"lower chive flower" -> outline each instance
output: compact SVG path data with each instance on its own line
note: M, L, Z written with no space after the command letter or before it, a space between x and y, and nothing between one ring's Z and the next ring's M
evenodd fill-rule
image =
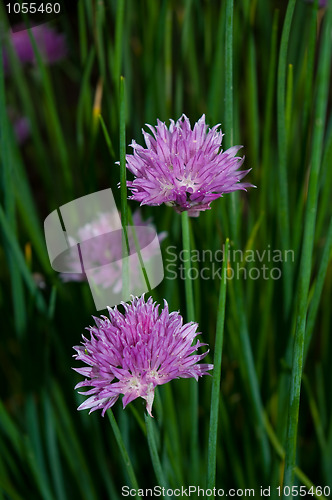
M183 324L183 317L177 312L169 313L168 304L164 300L164 307L159 314L159 307L150 297L146 302L144 296L133 298L130 304L122 303L125 310L124 315L116 308L108 309L109 317L94 318L97 325L86 329L90 332L90 340L83 336L82 345L73 347L77 353L73 357L89 366L73 369L87 378L76 385L75 389L89 386L93 388L82 394L91 396L79 406L79 410L90 409L90 412L101 409L103 415L117 400L122 393L123 409L130 402L139 397L146 399L146 410L151 415L155 387L177 378L196 378L205 375L214 367L210 364L196 364L209 353L195 354L199 347L206 345L198 341L192 346L193 341L198 334L196 323Z
M147 148L144 148L133 141L131 145L135 153L126 156L127 168L136 178L132 181L128 181L127 185L132 193L131 199L147 205L159 205L165 203L174 207L177 212L188 211L189 216L198 216L200 212L209 209L211 202L224 194L238 190L245 190L253 185L239 182L250 170L238 171L245 158L235 156L241 146L234 146L225 151L221 149L223 133L218 130L219 124L210 129L205 122L205 114L201 117L192 129L188 118L184 115L175 123L172 119L169 128L158 119L156 129L148 124L153 136L142 130Z

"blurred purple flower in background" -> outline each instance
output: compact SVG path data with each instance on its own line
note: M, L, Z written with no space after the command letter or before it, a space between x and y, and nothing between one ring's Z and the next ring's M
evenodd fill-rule
M145 302L144 294L141 298L133 298L131 304L121 303L126 311L123 315L116 307L108 310L110 319L104 316L95 319L96 326L87 328L92 339L83 338L82 346L74 346L77 353L73 357L89 366L73 369L87 378L76 385L75 389L89 386L93 388L82 394L90 396L78 409L90 409L90 413L102 408L102 416L116 402L120 394L124 395L122 402L124 407L139 396L145 399L147 412L151 415L155 387L177 378L197 378L207 374L214 366L210 364L196 364L208 354L193 355L203 344L198 341L195 345L191 345L197 334L197 324L192 322L184 325L182 316L177 312L169 313L167 302L164 299L164 307L159 314L159 306L150 298Z
M147 148L144 148L133 141L131 145L135 154L126 156L127 168L135 176L135 180L126 182L132 193L131 199L147 205L159 205L165 203L174 207L177 212L188 211L189 216L198 216L200 212L210 208L210 203L224 194L238 190L245 190L253 185L239 182L250 170L238 171L245 159L235 156L241 146L234 146L225 151L221 150L223 133L218 130L219 124L210 129L205 122L205 114L201 117L192 130L189 119L184 114L176 123L172 119L169 128L162 122L157 119L157 127L147 125L152 132L153 136L142 130Z
M63 59L67 54L67 49L65 35L58 33L53 29L45 25L42 25L31 28L31 32L33 36L44 63L51 64ZM28 32L25 28L14 32L9 32L7 38L22 65L29 64L35 64L36 60ZM28 118L23 116L17 116L17 114L12 108L8 112L10 120L11 120L18 145L22 145L26 141L30 134L30 123ZM7 77L10 73L10 58L5 47L2 53L3 58L4 72Z
M121 233L117 224L119 213L115 218L111 212L99 213L93 221L79 228L77 232L77 239L69 238L69 245L75 249L74 253L69 251L62 263L69 272L59 273L63 282L76 281L84 281L87 279L86 274L82 273L82 267L81 262L77 259L76 248L77 242L87 242L84 246L84 260L83 264L85 269L90 271L90 276L96 285L105 289L111 286L116 294L122 289L122 258L123 254ZM138 209L133 215L133 223L136 230L137 239L140 249L147 247L151 243L148 231L140 231L140 227L148 227L151 221L150 218L144 222ZM139 260L137 255L137 265L131 265L130 268L132 283L139 282L141 275L141 268ZM145 256L148 259L153 257L155 252L159 251L159 247L153 244L149 246L150 250ZM129 245L131 250L135 250L135 244L133 231L128 231ZM160 243L166 236L167 232L163 232L157 236Z
M21 145L27 140L30 135L30 123L27 117L22 116L22 117L17 118L13 123L14 132L16 137L17 142L20 146Z
M28 118L19 114L13 107L8 107L7 112L9 119L12 125L15 137L18 144L21 145L25 142L30 135L30 122Z
M44 24L31 28L31 32L35 40L38 49L44 62L47 64L52 64L64 58L67 54L67 49L65 37L64 35L57 32L53 29ZM23 29L14 33L10 32L9 38L9 42L12 46L18 58L22 64L33 63L33 65L36 61L31 41L27 29ZM9 58L6 48L3 51L3 59L5 74L10 73Z
M318 4L320 8L324 8L327 7L327 0L319 0L319 4ZM304 0L308 3L314 4L314 0Z

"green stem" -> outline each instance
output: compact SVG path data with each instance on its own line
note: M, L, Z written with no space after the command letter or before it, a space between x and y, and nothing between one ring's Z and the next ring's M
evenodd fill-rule
M9 126L6 108L6 95L5 90L3 66L1 61L0 66L0 128L1 132L0 137L1 164L0 183L0 189L3 194L4 202L4 210L6 218L10 227L9 231L13 237L16 236L17 229L16 224L16 206L14 193L13 172L13 163L14 163L12 142L9 135ZM22 279L14 257L7 242L6 241L4 247L9 265L11 284L11 289L14 312L15 329L19 337L22 338L26 327L27 318L26 317L26 309ZM0 53L2 53L2 45L0 42Z
M268 441L264 425L264 409L257 376L255 369L254 359L250 340L244 302L243 292L238 280L233 279L229 287L232 309L236 312L238 319L240 354L249 391L252 404L252 408L257 428L257 435L262 457L262 471L264 478L267 478L270 471L271 459L271 455Z
M167 424L167 432L169 436L169 440L171 448L170 456L174 455L174 467L177 479L180 484L185 484L183 473L183 459L181 451L181 443L177 418L171 384L165 384L165 405Z
M172 105L172 19L173 11L172 9L168 9L166 14L165 27L164 55L165 61L165 90L166 110L168 115L172 114L171 113Z
M224 141L225 145L225 149L233 145L234 127L234 119L233 86L233 18L234 4L233 0L226 0L226 12L225 16L226 20L225 31L225 106L224 127L226 132ZM239 229L237 217L238 197L238 193L232 192L229 197L230 209L230 220L231 234L232 238L238 239Z
M130 251L127 231L128 223L127 193L126 178L126 141L125 118L126 105L125 98L125 80L123 76L121 76L120 81L120 179L121 201L121 221L123 230L122 241L122 286L123 284L122 292L124 300L129 300L129 263L128 258Z
M226 0L226 17L225 40L225 110L226 110L224 119L225 129L228 135L228 141L229 145L233 145L233 6L233 0Z
M304 351L304 362L305 362L308 352L318 310L328 267L330 261L330 257L332 249L332 217L331 217L327 234L324 248L323 253L321 258L314 290L307 318L307 324L305 340Z
M194 307L193 288L190 277L191 262L190 233L188 212L184 211L181 215L182 222L183 249L186 256L184 260L185 272L185 293L186 297L187 321L193 321L195 316ZM198 439L198 383L194 380L190 380L190 411L192 419L191 426L191 440L190 444L191 456L191 461L192 481L196 482L199 474Z
M211 399L210 422L209 434L208 451L207 482L207 488L215 488L216 470L217 434L218 428L219 404L220 389L221 367L224 332L225 305L226 301L226 277L228 257L229 238L226 239L225 252L223 257L222 274L222 278L220 284L219 300L217 317L216 334L214 360L214 368L212 384Z
M296 453L298 422L303 362L304 343L308 305L308 295L310 282L312 262L313 245L315 234L315 226L316 218L320 168L327 106L330 75L331 47L332 9L328 9L325 20L323 31L321 53L319 60L317 75L317 96L315 112L311 164L307 201L304 225L304 234L299 277L298 310L292 361L292 371L287 429L286 451L284 481L284 486L292 486L294 481L294 471L296 460Z
M187 316L187 320L193 321L195 316L194 310L193 289L192 282L189 276L190 271L191 267L191 261L190 256L191 252L190 243L190 231L188 211L184 211L181 215L182 221L182 231L183 245L184 253L187 254L186 258L184 259L185 273L185 290L186 298Z
M131 212L129 208L128 209L128 219L131 226L133 239L134 239L135 248L137 253L140 265L146 285L148 289L149 294L153 293L152 292L152 291L148 276L143 259L141 253L141 251L139 243L134 224Z
M42 313L47 313L47 307L43 296L37 286L27 266L24 256L12 230L11 226L5 215L4 210L0 204L0 226L6 242L13 258L17 267L21 274L30 292L33 297L38 310Z
M145 419L147 434L147 438L151 459L153 467L158 483L158 485L168 490L168 484L165 478L163 470L160 461L158 453L157 448L154 431L152 417L148 416L150 415L145 414Z
M273 20L271 38L271 43L269 55L269 64L267 78L267 88L266 99L264 103L264 107L265 111L264 116L264 125L262 131L262 165L266 165L272 161L273 150L271 147L271 135L272 125L273 109L275 89L276 62L277 56L277 42L279 18L279 11L275 9ZM268 197L270 186L269 173L269 169L263 168L262 170L260 186L260 212L266 212L268 208ZM264 230L266 236L267 230L268 217L264 217Z
M278 457L282 460L284 460L285 452L272 427L266 416L264 416L264 422L266 431L270 441ZM316 492L316 487L312 481L304 474L300 468L296 467L294 469L294 473L300 481L307 489L313 488L313 491ZM313 496L318 499L326 500L325 496L314 493Z
M42 76L42 80L45 94L45 103L47 107L47 116L51 127L52 139L57 145L57 153L59 154L60 164L63 174L65 188L67 189L70 195L72 192L73 184L70 169L70 162L66 143L61 125L61 121L58 112L52 83L48 69L42 59L35 39L32 32L29 27L27 31L31 45L32 45L38 68Z
M125 0L120 0L117 4L116 18L115 37L114 60L113 71L115 72L111 75L116 83L118 82L121 74L122 61L123 47L124 15L125 9ZM120 90L121 93L121 87Z
M293 65L289 63L288 68L287 78L287 82L286 89L287 87L286 96L285 121L287 138L291 137L290 136L291 128L292 102L293 90ZM286 145L287 151L288 149L288 140Z
M118 426L112 411L110 408L107 412L108 417L110 421L114 435L114 436L119 447L120 453L122 457L126 471L127 471L129 479L131 483L132 488L139 490L138 484L132 464L127 451L123 440ZM137 494L135 498L140 498Z
M318 1L315 0L312 5L310 17L309 40L308 44L306 66L305 85L303 105L303 129L304 133L303 138L308 132L309 118L311 110L311 106L313 102L312 95L312 91L313 81L315 70L315 56L317 33L317 23L318 5Z
M277 126L278 138L279 160L279 198L278 202L279 208L279 221L282 250L290 249L289 205L288 200L287 161L287 146L286 123L286 81L287 53L290 31L296 0L290 0L287 9L282 33L279 57L277 89ZM287 317L292 299L292 276L293 272L291 263L284 261L284 281L283 279L285 303L285 317Z

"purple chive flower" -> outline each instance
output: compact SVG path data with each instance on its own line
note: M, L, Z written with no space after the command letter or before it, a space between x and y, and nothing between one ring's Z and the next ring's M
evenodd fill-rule
M104 212L98 214L95 219L79 228L77 232L77 240L69 236L69 244L75 249L78 242L89 242L84 247L84 255L83 264L86 269L90 270L90 274L95 284L105 289L112 287L114 293L120 292L122 288L122 257L123 253L122 244L122 236L117 223L119 217L114 217L111 212ZM81 261L77 259L76 251L66 255L62 265L71 272L60 273L60 277L63 282L82 281L87 281L87 276L82 271ZM141 216L140 210L136 210L133 215L133 223L136 230L137 239L141 250L151 243L148 232L139 229L149 226L155 229L151 224L151 219L144 221ZM139 283L141 274L140 273L141 266L137 255L137 266L132 263L130 267L131 279L132 284ZM145 254L145 258L149 259L154 257L160 247L153 244L149 246L149 252ZM130 250L135 248L133 232L129 231L128 235ZM165 231L158 235L158 242L163 241L167 234ZM115 238L108 238L107 235L115 235ZM120 217L120 212L115 215ZM112 263L112 267L106 265Z
M319 5L318 3L319 8L323 8L327 7L327 0L319 0ZM305 3L309 3L313 4L314 0L304 0L307 2Z
M38 49L44 62L48 64L54 63L64 58L68 52L64 35L57 32L51 28L45 25L41 25L31 28L31 32L35 40ZM28 32L25 28L10 34L10 42L18 58L22 64L35 63L35 56ZM6 50L4 49L3 54L3 58L5 73L9 73L9 58Z
M210 364L197 364L208 352L198 355L193 355L203 344L198 341L192 346L193 339L198 335L196 323L183 324L183 317L177 312L169 313L167 302L164 299L164 307L159 314L159 307L150 297L146 302L143 294L141 298L135 297L130 304L122 303L125 310L124 315L116 308L108 308L110 320L106 317L94 318L96 326L87 328L92 339L83 338L82 345L73 347L78 352L73 357L89 366L73 369L87 378L76 385L75 389L89 386L93 388L82 394L91 396L77 408L81 410L90 408L91 412L102 408L102 416L116 401L121 393L123 408L134 399L141 397L146 400L146 409L150 416L154 397L154 390L156 386L164 384L176 378L196 378L205 375L214 367Z
M21 145L29 138L31 129L30 122L28 118L19 114L16 110L11 107L7 107L7 114L12 124L13 129L16 140L19 146Z
M221 149L223 133L218 130L219 124L210 129L205 122L205 114L201 117L192 130L189 119L183 114L176 123L171 119L169 129L165 124L158 120L155 129L152 125L147 125L152 132L153 136L142 130L147 148L144 148L133 141L131 145L135 153L126 156L127 166L130 172L134 174L135 180L126 182L132 193L131 199L147 205L159 205L165 203L174 207L177 212L188 211L189 216L198 216L200 211L204 211L210 208L210 203L224 194L238 190L244 190L253 185L239 182L250 170L238 171L245 159L235 156L241 146L234 146L225 151Z
M29 138L30 134L30 123L27 117L22 116L16 119L13 124L15 136L18 144L21 145Z

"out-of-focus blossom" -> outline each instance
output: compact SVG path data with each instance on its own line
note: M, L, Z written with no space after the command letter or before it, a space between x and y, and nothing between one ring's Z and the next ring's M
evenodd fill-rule
M135 153L126 156L127 168L135 176L134 180L126 182L132 193L131 199L138 201L143 205L159 205L165 203L174 207L177 212L188 211L189 216L198 216L200 212L210 208L210 203L224 194L238 190L244 190L253 185L239 182L250 170L238 171L245 159L235 156L241 146L234 146L225 151L221 150L223 133L217 129L221 125L216 125L210 130L205 122L205 114L201 117L192 130L189 119L183 115L176 123L171 119L169 128L162 122L158 120L156 127L147 125L152 132L153 136L142 130L147 148L138 145L134 140L131 145Z
M99 213L93 221L86 224L77 230L77 240L71 237L68 242L71 247L75 248L75 252L68 252L63 261L63 265L70 272L64 272L59 275L64 282L75 281L86 281L86 274L82 272L82 263L83 268L90 271L90 275L95 285L100 286L105 289L111 287L115 293L119 293L122 287L122 259L123 255L122 242L122 232L118 226L118 212L115 218L111 212ZM151 221L143 221L139 209L133 215L133 222L135 229L135 233L132 228L128 228L129 247L132 253L136 253L135 238L136 234L138 244L141 249L148 247L150 252L145 253L145 259L153 258L155 252L159 251L159 246L151 244L151 233L147 232L146 229ZM139 282L141 275L141 266L137 255L136 265L130 264L130 276L132 283ZM83 262L77 259L76 246L78 242L83 242ZM162 232L158 236L159 243L166 237L166 233ZM137 279L135 279L135 273L137 273Z
M93 387L83 395L91 396L77 409L102 410L102 415L116 402L120 394L123 394L123 407L140 396L146 400L146 410L151 415L155 387L177 378L197 378L207 374L214 366L210 364L196 364L208 354L193 355L203 344L198 341L194 346L193 341L198 334L196 323L183 324L183 317L177 312L169 313L168 304L164 300L164 307L159 314L159 305L154 304L151 296L146 302L143 294L141 298L133 298L130 304L122 303L125 310L124 315L116 308L108 309L109 317L94 318L97 325L86 329L90 332L90 340L83 336L82 345L74 347L76 360L84 362L87 366L74 369L87 379L77 384L75 388Z
M18 144L21 145L25 142L30 135L31 130L29 118L22 116L12 107L10 105L7 109L7 114L12 125L15 137Z
M35 40L38 49L44 62L48 64L52 64L64 58L67 53L67 48L65 36L44 24L31 28L31 33ZM29 34L26 28L13 33L11 32L9 36L9 42L12 46L18 58L22 64L26 64L30 63L35 64L36 60ZM8 74L10 69L9 64L9 58L6 48L3 51L3 59L5 74Z
M16 119L13 123L14 131L16 139L18 144L21 145L27 140L30 135L30 124L29 119L23 116Z
M327 6L327 0L319 0L319 4L318 4L320 8L328 7ZM314 0L306 0L307 3L314 3Z

